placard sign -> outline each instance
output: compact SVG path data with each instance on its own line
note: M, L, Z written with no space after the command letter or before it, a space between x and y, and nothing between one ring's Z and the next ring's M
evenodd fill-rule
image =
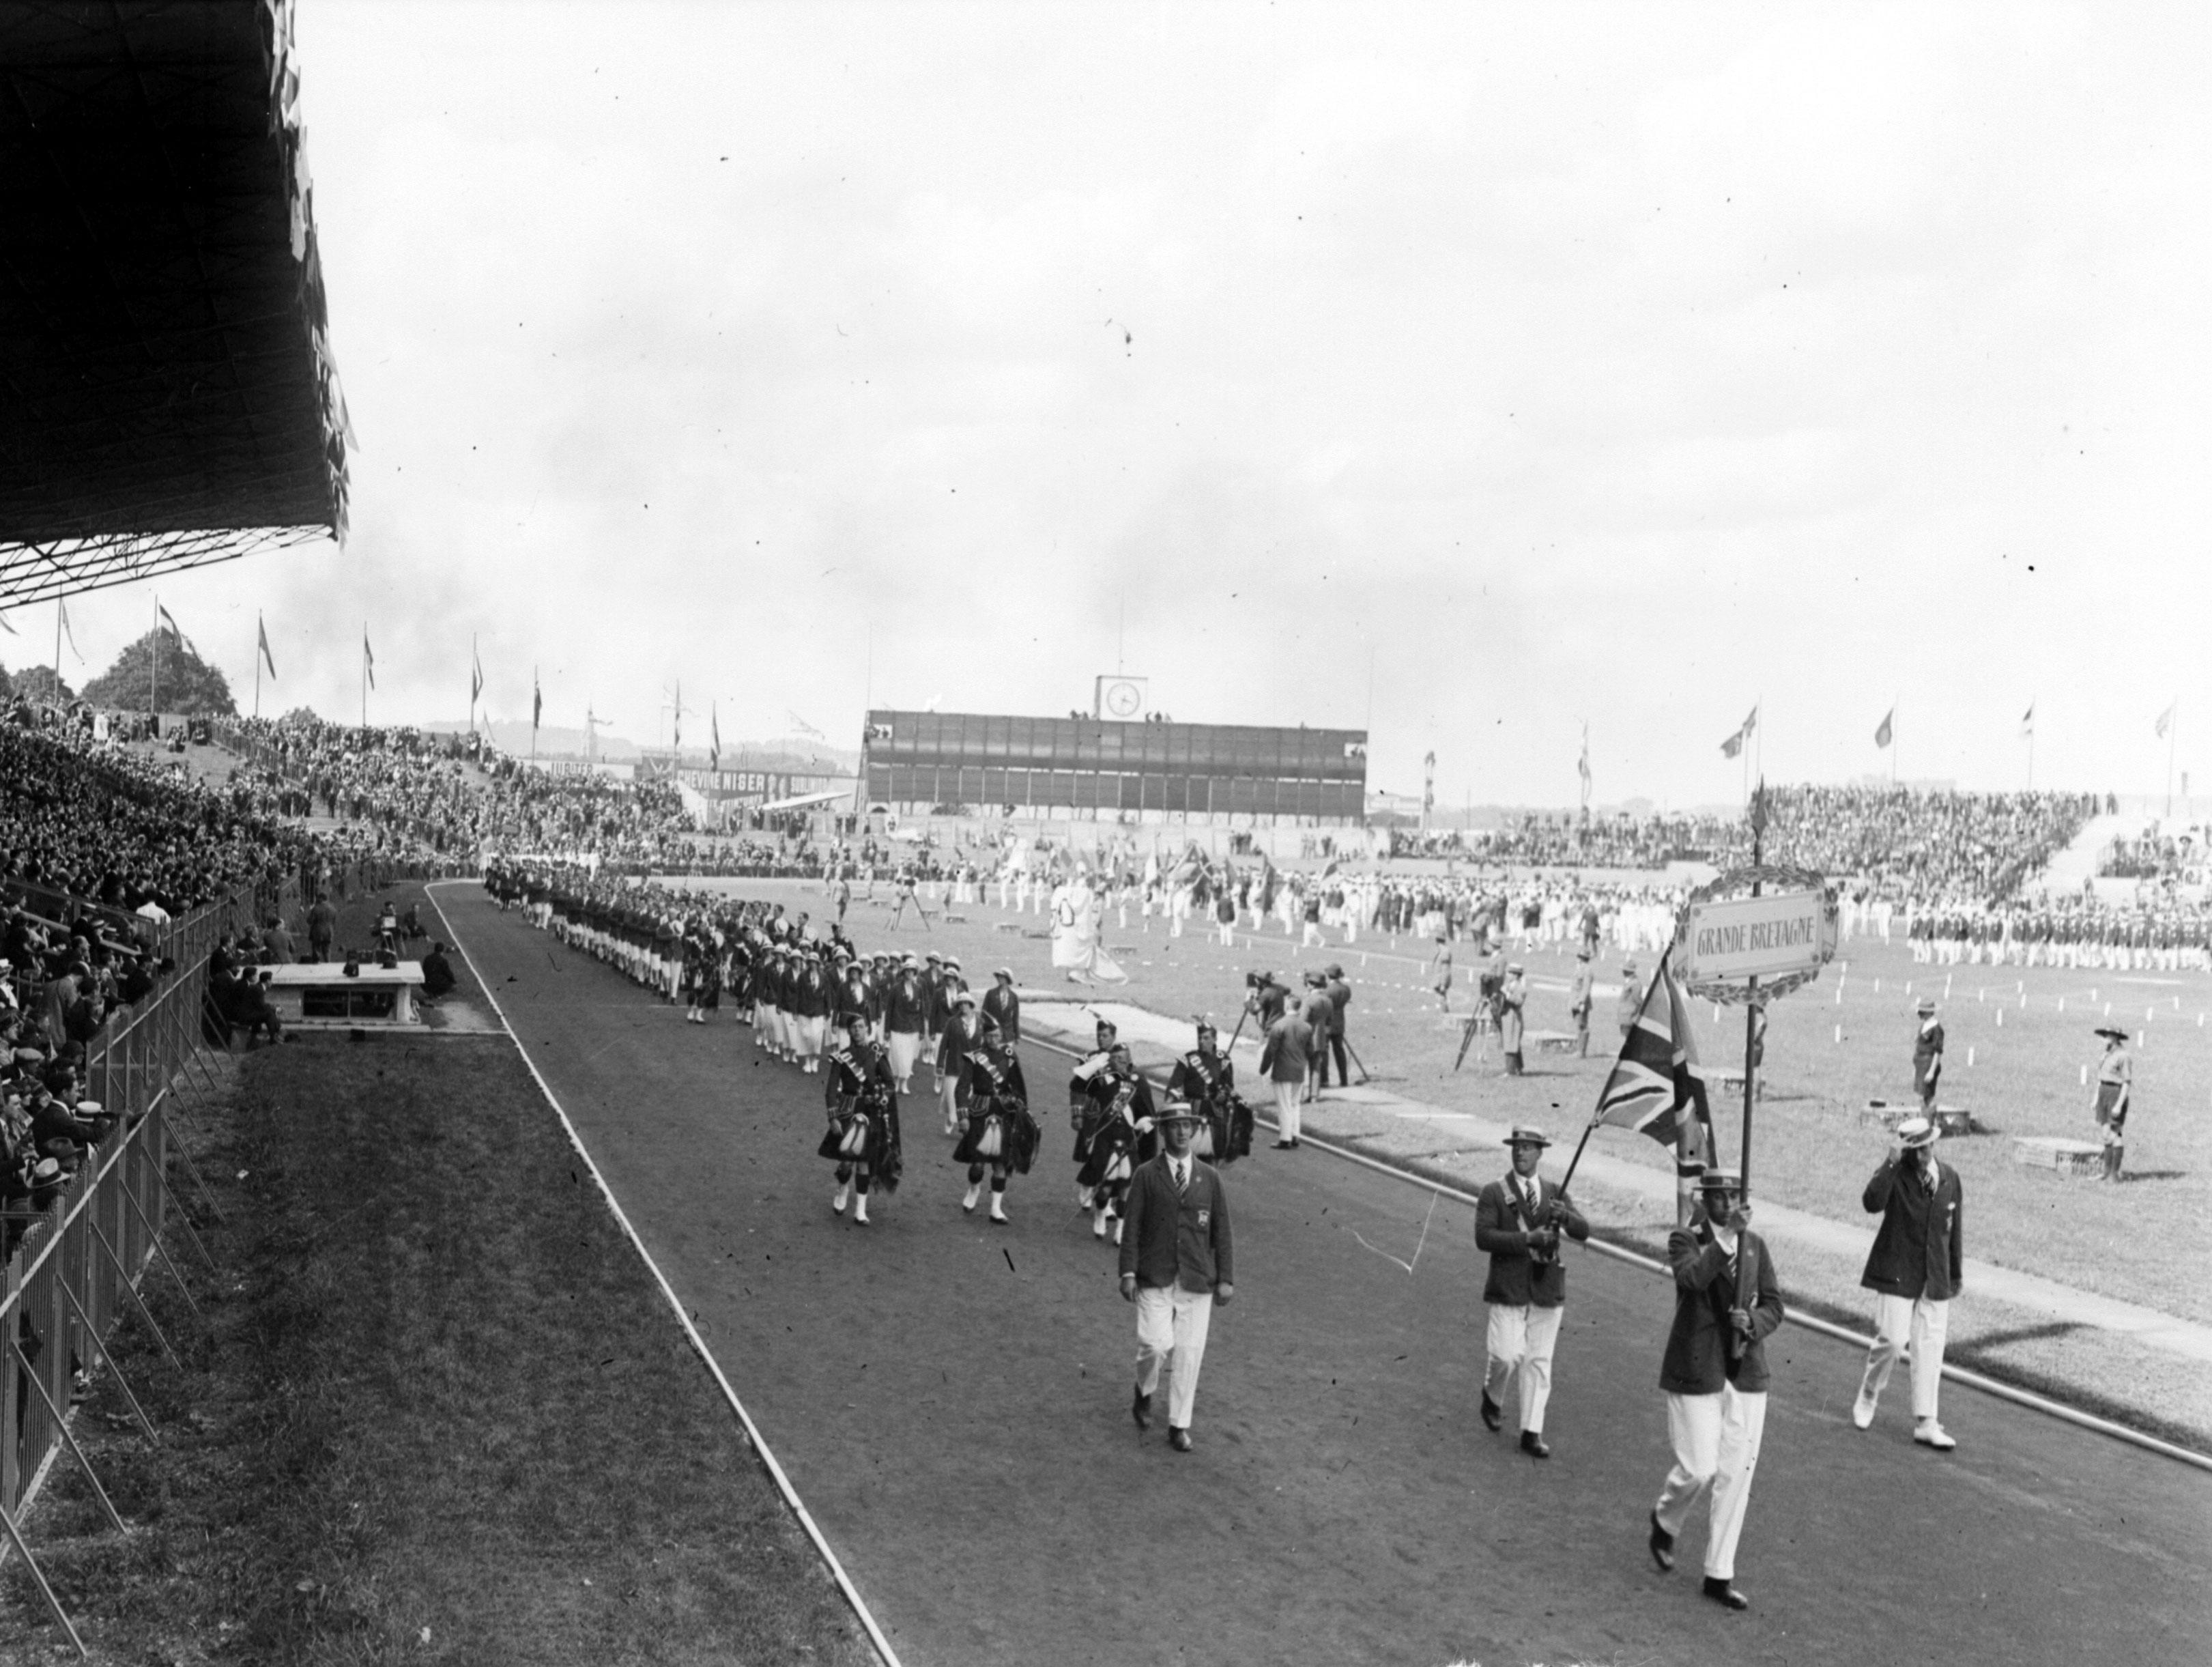
M1814 973L1833 956L1837 945L1836 916L1823 891L1792 890L1760 895L1693 900L1685 910L1678 931L1674 958L1679 976L1692 986Z

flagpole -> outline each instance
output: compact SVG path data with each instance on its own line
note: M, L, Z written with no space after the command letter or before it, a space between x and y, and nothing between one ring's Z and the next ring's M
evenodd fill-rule
M1899 772L1898 757L1899 749L1895 716L1899 703L1893 694L1893 707L1889 722L1891 733L1890 750L1892 753L1892 780L1893 790L1897 787Z
M260 613L257 610L257 641L253 654L255 668L255 684L253 716L257 721L258 717L262 663L260 644L264 628Z
M58 710L61 704L60 689L61 685L60 669L61 644L63 626L63 611L65 605L64 599L58 595L52 695L53 703Z
M2166 816L2169 822L2174 813L2174 743L2181 739L2181 695L2175 695L2172 708L2175 720L2166 726Z
M366 697L368 691L368 640L367 636L367 622L364 620L363 650L361 664L361 727L365 742L367 727Z
M475 711L477 692L476 685L476 670L477 664L477 637L476 633L471 634L471 692L469 706L469 730L472 739L476 734Z
M158 670L161 643L161 608L156 593L154 598L156 611L154 630L153 654L149 666L149 717L158 718ZM58 679L58 648L57 653L57 676Z
M2027 787L2029 793L2033 792L2034 745L2035 739L2033 720L2035 700L2032 698L2029 712L2029 721L2027 727L2028 751L2027 779Z
M1744 1063L1744 1094L1741 1144L1739 1189L1741 1199L1748 1205L1752 1169L1752 1138L1757 1066L1757 1037L1759 1006L1759 979L1755 973L1747 981ZM1752 807L1753 864L1755 872L1763 861L1763 833L1765 821L1763 778ZM1755 898L1761 895L1761 882L1754 877L1750 895Z

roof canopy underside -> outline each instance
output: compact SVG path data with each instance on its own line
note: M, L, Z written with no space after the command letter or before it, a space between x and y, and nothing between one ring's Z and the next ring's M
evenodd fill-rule
M139 3L11 3L0 12L0 602L13 604L216 560L344 528L347 420L331 359L290 52L290 6L257 0L139 0Z

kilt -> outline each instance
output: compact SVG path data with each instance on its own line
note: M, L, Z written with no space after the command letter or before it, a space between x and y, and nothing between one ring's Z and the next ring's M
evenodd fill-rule
M857 1111L833 1121L817 1148L817 1155L839 1164L874 1165L882 1147L884 1131L880 1117L863 1111Z

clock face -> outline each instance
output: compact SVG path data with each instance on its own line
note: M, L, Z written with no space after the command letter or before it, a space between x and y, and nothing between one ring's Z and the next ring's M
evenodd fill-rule
M1127 717L1138 711L1140 703L1140 696L1135 685L1128 683L1117 683L1109 686L1106 694L1105 703L1109 710L1118 717Z

